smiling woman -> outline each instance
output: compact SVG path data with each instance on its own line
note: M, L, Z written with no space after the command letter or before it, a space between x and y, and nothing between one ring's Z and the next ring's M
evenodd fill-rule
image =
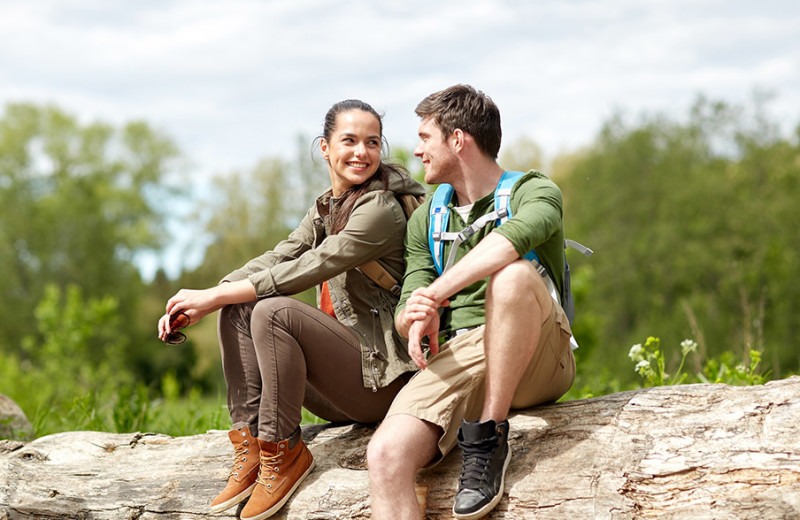
M359 109L355 109L340 113L336 117L335 130L329 135L321 139L320 145L323 158L328 162L334 198L339 197L347 190L354 185L360 185L375 174L380 163L381 145L379 120L369 113ZM326 127L326 135L330 131Z
M358 100L346 100L336 104L328 111L323 128L323 135L319 137L321 154L328 164L334 199L344 196L341 202L341 209L333 220L332 230L334 234L342 230L346 223L355 201L370 189L365 181L373 177L383 182L383 190L387 189L387 180L383 170L393 170L397 167L381 164L382 138L382 119L370 105Z
M314 458L302 440L299 427L303 407L324 420L373 423L382 419L397 392L409 380L415 367L407 355L406 343L393 328L393 314L397 296L362 273L357 267L376 260L396 279L401 279L405 268L403 256L406 216L397 197L401 195L424 196L424 189L401 168L381 161L383 134L381 118L370 105L358 100L348 100L335 104L327 113L319 141L321 154L328 166L332 186L316 200L296 230L277 246L224 277L218 286L203 290L181 290L169 300L158 325L161 339L170 340L176 326L189 326L213 311L220 310L218 326L232 427L229 436L236 454L226 488L211 503L211 512L221 512L249 498L240 516L243 520L265 519L279 510L314 467ZM317 286L318 309L289 296Z

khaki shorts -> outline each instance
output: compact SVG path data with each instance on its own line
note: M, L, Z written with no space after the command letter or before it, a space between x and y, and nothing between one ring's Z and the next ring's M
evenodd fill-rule
M455 337L442 345L439 353L430 360L427 368L418 372L396 397L387 415L408 414L441 427L443 431L438 443L440 454L431 464L436 463L455 446L458 429L462 419L473 421L479 419L484 401L484 383L486 370L483 339L485 326L481 326ZM560 305L552 305L552 311L543 324L539 343L512 400L512 409L526 408L557 400L571 387L575 373L575 363L570 344L571 332L567 318Z

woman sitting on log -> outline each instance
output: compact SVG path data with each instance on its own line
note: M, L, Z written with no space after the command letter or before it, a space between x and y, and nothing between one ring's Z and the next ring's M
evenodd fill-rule
M403 250L406 216L397 197L403 195L423 196L425 190L400 167L382 162L382 119L370 105L355 99L334 104L326 115L319 142L321 154L328 166L332 186L319 197L295 230L280 244L226 276L218 286L201 290L182 289L167 301L166 314L158 321L159 338L170 343L184 339L177 329L193 324L211 312L219 310L218 331L232 427L229 435L236 455L225 490L211 502L212 513L223 511L250 497L241 514L242 520L259 520L271 516L281 508L314 466L314 459L300 436L301 407L326 420L372 423L382 419L394 397L416 368L407 355L406 345L392 325L397 296L368 277L359 267L376 260L396 281L401 279L404 269ZM312 307L289 296L317 286L319 308Z

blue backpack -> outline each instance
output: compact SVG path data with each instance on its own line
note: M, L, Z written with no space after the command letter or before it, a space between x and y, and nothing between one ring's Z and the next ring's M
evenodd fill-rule
M512 217L510 205L510 196L514 185L525 173L516 171L506 171L501 178L494 192L494 210L479 218L469 226L458 232L447 232L449 218L449 204L454 190L450 184L440 184L434 193L430 206L428 242L435 268L440 275L454 264L458 246L467 240L491 221L497 221L497 225L501 225ZM563 294L557 294L571 325L574 318L574 301L572 296L569 267L565 260L564 287ZM523 258L535 263L538 271L545 279L546 284L552 293L557 291L546 269L540 262L535 250L531 250ZM572 247L588 257L593 254L592 250L572 240L565 240L565 247ZM444 242L453 241L447 260L443 261Z

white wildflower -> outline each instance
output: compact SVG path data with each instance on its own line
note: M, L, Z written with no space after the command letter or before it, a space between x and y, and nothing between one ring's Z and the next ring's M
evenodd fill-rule
M644 355L645 351L642 344L636 344L631 347L628 356L633 361L639 361L644 359Z
M696 351L698 344L694 341L690 339L686 339L680 343L682 351L684 356Z

